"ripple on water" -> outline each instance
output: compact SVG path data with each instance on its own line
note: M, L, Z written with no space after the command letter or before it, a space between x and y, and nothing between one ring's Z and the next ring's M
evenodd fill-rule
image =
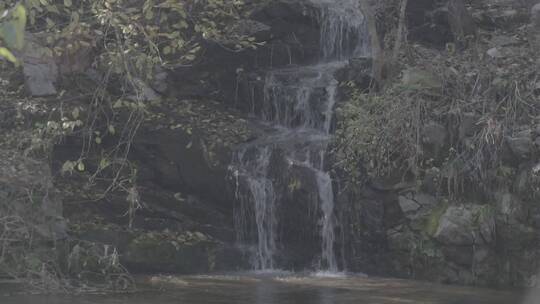
M349 275L345 272L341 272L323 271L319 271L314 273L313 272L312 276L318 278L334 278L332 279L347 278Z

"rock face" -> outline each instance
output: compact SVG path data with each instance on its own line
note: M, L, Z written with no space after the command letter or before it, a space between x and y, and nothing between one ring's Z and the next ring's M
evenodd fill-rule
M407 221L387 231L388 240L393 261L394 270L399 275L421 278L427 278L441 282L452 283L481 284L497 284L497 279L490 276L498 271L498 261L494 259L497 240L497 225L495 212L488 206L474 205L462 205L448 206L430 198L425 201L432 201L420 209L407 211ZM400 199L401 205L404 205L405 199ZM420 194L416 196L421 198L425 194Z
M246 267L247 261L243 260L239 250L229 245L224 244L203 233L186 231L182 232L142 230L136 229L126 230L114 225L110 225L105 228L85 226L78 227L74 232L79 239L100 244L106 244L117 250L120 255L120 262L133 272L140 273L155 273L159 272L191 274L240 269Z
M179 98L198 98L202 97L215 99L246 112L250 112L252 101L261 98L260 90L254 89L262 84L260 71L284 66L313 63L319 59L320 31L317 24L317 12L306 0L298 1L279 0L269 2L252 13L251 20L247 24L252 26L249 31L256 31L253 36L259 41L265 41L264 45L259 47L255 50L246 50L236 53L231 52L218 45L208 45L208 51L200 64L192 68L180 68L172 71L167 79L170 89L168 93ZM201 82L204 77L205 81Z
M169 110L168 117L169 124L155 127L151 123L139 133L135 141L132 153L132 157L141 163L146 169L141 179L154 182L173 191L180 191L199 195L203 198L214 203L222 210L232 210L232 203L235 197L229 186L229 165L232 159L232 150L236 145L254 137L261 129L232 113L216 102L194 101L181 102Z
M144 208L136 213L131 231L127 227L125 198L117 198L93 210L115 224L111 229L97 229L92 226L84 226L76 232L81 239L117 246L125 263L135 270L188 273L249 268L249 263L235 245L235 225L251 225L249 239L257 239L255 224L233 216L237 209L238 187L248 187L249 181L234 174L231 165L239 145L250 145L271 132L267 126L250 121L245 113L260 114L264 109L265 70L291 70L320 60L321 31L316 12L304 1L279 1L270 2L255 12L251 21L241 26L267 45L255 50L231 53L216 45L210 45L202 63L194 68L180 68L169 73L158 73L160 82L149 85L157 92L173 99L166 108L159 109L160 118L146 123L134 140L130 159L138 165ZM379 182L377 177L362 176L367 182L356 190L343 187L344 173L337 172L334 183L336 211L335 252L339 265L347 270L461 284L520 286L528 284L538 266L539 254L540 207L533 204L529 195L538 184L540 131L533 126L524 126L516 132L504 135L505 162L516 168L514 184L501 187L493 198L485 197L460 200L449 198L441 187L452 175L435 166L423 175L420 188L415 182ZM283 195L277 214L281 222L277 237L283 248L276 248L276 259L291 269L307 269L320 252L320 210L316 207L318 181L305 165L306 160L295 163L285 156L287 150L302 147L301 140L275 148L267 177L274 181L275 190ZM477 25L486 27L481 16L471 17L463 1L419 1L409 1L407 12L411 40L439 48L448 43L462 43L467 35L475 35ZM481 115L472 111L468 113L448 114L448 121L436 120L427 122L419 128L419 149L425 159L440 163L445 160L441 151L448 149L454 137L465 143L481 128ZM359 88L368 89L371 82L371 59L353 58L348 67L336 70L336 78L342 82L355 82ZM446 86L440 78L419 68L405 70L401 85L432 92ZM498 10L488 12L498 25L518 17L498 1L492 5ZM284 83L298 83L299 78L320 80L318 74L309 71L303 74L287 72L278 79ZM514 44L511 37L492 41L495 50ZM276 105L285 109L295 105L290 99L278 98ZM328 93L326 88L315 89L311 102ZM286 116L287 123L299 125L300 117ZM539 27L534 7L531 28ZM245 217L253 218L253 208L246 208ZM64 149L80 150L58 145L58 156ZM245 159L261 156L259 151ZM314 107L319 116L325 110ZM502 59L492 52L493 60Z
M255 140L261 134L268 132L266 127L244 120L234 108L247 112L251 111L252 102L262 90L253 90L254 86L262 83L260 70L318 61L320 54L320 30L317 23L317 11L305 1L271 1L254 12L251 20L238 25L238 29L267 43L256 50L247 50L238 53L230 52L218 45L208 44L206 55L195 68L179 68L171 72L157 72L160 82L149 83L147 88L168 98L166 108L154 109L161 115L142 126L133 142L129 158L139 166L138 180L143 208L136 212L128 230L125 214L127 206L124 197L111 197L108 207L100 206L88 211L87 218L102 217L115 224L109 229L99 229L83 217L79 218L77 206L69 206L67 212L74 221L75 230L80 239L115 246L121 255L121 261L135 270L149 272L174 272L189 273L236 269L245 262L236 248L232 246L235 239L233 228L233 216L235 196L234 177L230 168L234 150L240 144ZM298 215L310 212L311 198L304 193L313 191L317 186L295 184L294 176L303 177L302 168L296 168L290 180L281 181L280 186L289 197L285 200L291 204L302 201L296 209ZM293 212L281 215L288 230L303 230L303 235L319 241L320 236L314 233L318 224L315 216L305 221L311 225L301 228ZM295 248L287 265L300 265L305 257L313 254L316 250L284 235L284 242ZM67 140L56 147L56 167L61 167L63 160L76 158L81 144ZM168 195L151 195L149 189L156 189ZM191 236L205 236L191 240ZM153 100L157 94L148 94Z

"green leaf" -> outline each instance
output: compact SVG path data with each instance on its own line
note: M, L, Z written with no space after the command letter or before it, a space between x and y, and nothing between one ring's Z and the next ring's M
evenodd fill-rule
M8 20L0 25L0 38L4 41L8 48L20 50L24 47L24 38L26 23L27 19L26 10L21 4L17 4L13 10L11 10L8 16Z
M83 172L85 170L85 166L83 162L81 161L79 161L77 165L77 169L81 172Z
M75 165L75 162L71 161L66 161L63 165L61 170L62 174L67 173L72 173L74 169Z
M80 112L79 108L77 107L73 109L72 113L72 117L76 120L79 118Z
M109 125L108 128L108 130L109 134L114 135L115 135L116 131L114 126L113 125Z
M103 170L104 169L108 167L110 165L110 161L108 159L104 158L102 158L99 165L99 168Z
M11 62L17 65L18 65L18 61L14 55L7 49L3 47L0 47L0 57L2 57Z

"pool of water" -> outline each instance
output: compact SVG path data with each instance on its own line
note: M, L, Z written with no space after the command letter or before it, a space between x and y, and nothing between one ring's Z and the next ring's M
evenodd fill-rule
M329 276L320 275L299 276L289 273L209 275L145 278L138 292L122 295L49 296L36 296L22 295L0 296L0 304L181 304L350 304L405 304L410 303L433 304L522 304L523 296L518 292L513 292L441 285L412 281L392 279L377 279L358 276L333 275Z

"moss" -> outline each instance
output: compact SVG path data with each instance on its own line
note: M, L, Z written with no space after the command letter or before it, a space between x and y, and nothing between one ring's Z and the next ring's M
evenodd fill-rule
M426 219L425 221L424 230L425 233L430 236L434 236L439 226L440 220L441 218L448 208L448 203L446 202L442 202L441 204L434 208Z
M293 178L290 182L288 186L289 191L292 193L298 190L302 187L302 183L299 179Z

